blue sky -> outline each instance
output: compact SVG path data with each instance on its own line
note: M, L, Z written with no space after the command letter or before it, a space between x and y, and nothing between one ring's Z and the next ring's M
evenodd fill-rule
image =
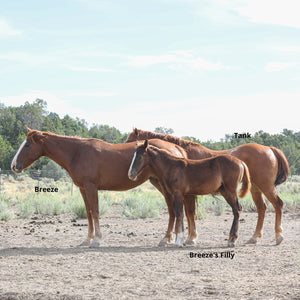
M280 133L284 127L299 132L300 68L300 35L299 0L154 0L150 1L134 0L56 0L48 1L3 1L0 14L0 103L17 106L41 98L47 101L49 111L85 119L90 126L94 123L114 126L122 132L130 132L133 126L147 130L162 126L173 129L176 136L188 135L204 140L220 140L226 133L243 132L254 133L259 130L275 133Z

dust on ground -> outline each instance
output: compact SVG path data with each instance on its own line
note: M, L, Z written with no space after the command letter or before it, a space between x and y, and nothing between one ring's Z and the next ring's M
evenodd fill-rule
M198 236L198 245L179 248L172 246L158 247L158 243L163 236L167 226L168 216L166 212L162 212L159 218L131 220L121 218L118 205L114 205L111 212L100 220L103 237L100 248L77 247L87 235L87 220L76 220L69 214L54 216L36 216L30 219L14 219L0 224L0 299L179 299L300 299L300 214L285 213L283 217L284 239L280 246L275 246L274 221L275 213L267 212L264 228L264 235L257 245L247 245L246 241L251 237L255 227L257 218L257 213L241 213L239 239L235 248L227 248L227 240L233 216L231 212L225 212L221 217L209 212L206 219L197 221ZM198 257L191 258L191 252Z

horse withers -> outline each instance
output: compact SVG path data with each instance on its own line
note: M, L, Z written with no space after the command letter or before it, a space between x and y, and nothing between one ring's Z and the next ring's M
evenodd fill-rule
M181 247L183 246L184 231L183 222L183 210L184 196L189 194L196 195L204 195L214 193L220 193L232 208L234 217L229 236L228 246L232 247L235 245L238 235L239 216L242 209L237 196L237 189L240 182L242 182L242 186L239 192L239 197L244 197L249 191L251 186L249 172L245 163L234 157L227 155L222 155L201 160L192 160L184 158L179 158L162 149L149 145L148 139L138 146L134 154L128 173L128 177L134 181L139 179L140 172L147 166L151 175L157 177L170 194L174 196L173 207L176 217L175 231L176 235L176 240L175 244Z

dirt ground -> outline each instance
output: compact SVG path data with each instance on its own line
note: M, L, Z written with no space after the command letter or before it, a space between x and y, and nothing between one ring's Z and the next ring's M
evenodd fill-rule
M103 236L101 247L97 249L81 248L77 247L87 235L87 220L74 220L72 216L67 214L53 217L38 216L31 219L16 219L0 224L0 299L216 299L300 299L300 214L285 214L283 220L285 238L281 245L275 247L274 226L274 214L269 212L266 217L264 228L264 235L257 245L245 245L255 229L257 213L242 213L240 223L240 234L236 248L227 248L227 238L233 217L230 211L218 217L209 212L205 220L197 221L199 237L197 245L180 248L172 246L158 247L158 243L163 236L167 225L167 213L162 213L158 219L130 220L120 218L119 206L113 206L112 212L100 220ZM191 252L203 257L190 258Z

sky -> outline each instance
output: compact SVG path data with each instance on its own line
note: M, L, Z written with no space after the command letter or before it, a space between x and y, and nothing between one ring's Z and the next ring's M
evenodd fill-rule
M62 117L67 114L74 118L85 119L90 127L94 124L107 124L115 127L123 133L131 131L133 127L152 131L157 127L172 128L177 136L191 136L201 140L219 140L227 134L248 132L252 134L260 130L271 133L280 133L285 128L300 132L299 111L300 89L300 2L296 0L121 0L53 0L49 1L29 0L1 1L0 22L0 102L8 106L19 106L39 98L48 102L48 110L58 113Z

